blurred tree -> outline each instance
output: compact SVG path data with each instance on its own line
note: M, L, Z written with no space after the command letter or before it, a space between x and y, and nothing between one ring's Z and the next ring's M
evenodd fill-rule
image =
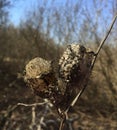
M8 10L7 9L10 5L10 1L8 0L0 0L0 51L1 55L0 56L0 60L5 54L4 53L6 46L5 45L8 38L7 37L6 28L8 20Z
M10 1L8 0L0 0L0 27L3 27L5 24L6 26L6 24L8 20L8 10L7 9L10 5Z

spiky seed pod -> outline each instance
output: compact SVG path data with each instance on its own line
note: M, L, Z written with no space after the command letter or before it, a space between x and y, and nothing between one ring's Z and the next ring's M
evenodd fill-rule
M64 97L63 95L64 100L61 102L61 106L64 106L64 108L68 107L71 102L75 97L76 95L80 90L82 88L85 81L85 76L86 78L87 73L89 73L93 57L94 57L94 52L89 49L87 49L83 46L78 44L72 44L67 47L67 48L64 52L62 57L60 58L59 63L59 76L62 81L66 85L62 86L64 87Z

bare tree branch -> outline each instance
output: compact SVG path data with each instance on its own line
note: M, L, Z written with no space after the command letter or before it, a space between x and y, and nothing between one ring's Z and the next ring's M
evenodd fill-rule
M101 49L104 44L112 29L117 17L117 15L116 15L113 20L109 29L106 35L102 41L101 42L95 54L96 54L93 61L91 66L90 71L87 75L90 76L91 72L93 68L98 55ZM66 111L68 111L71 106L73 107L74 106L76 102L84 91L87 85L88 84L84 85L84 88L80 91L72 102L70 106ZM87 82L88 82L88 81L87 80Z
M115 17L113 19L109 29L107 32L107 33L101 42L96 52L96 55L92 63L91 69L93 69L95 62L100 51L105 42L109 35L112 29L115 22L117 18L117 15L115 15Z
M112 21L111 25L108 31L107 32L107 33L101 42L95 54L95 56L92 62L92 65L91 65L89 73L88 72L85 78L85 82L86 81L84 85L83 86L83 87L74 99L70 105L66 110L64 114L64 117L61 121L60 127L59 130L62 130L64 126L64 124L66 120L66 116L71 106L72 107L73 107L82 94L86 88L88 83L88 80L87 80L89 77L93 68L98 55L101 49L109 35L112 29L117 17L117 16L116 14Z

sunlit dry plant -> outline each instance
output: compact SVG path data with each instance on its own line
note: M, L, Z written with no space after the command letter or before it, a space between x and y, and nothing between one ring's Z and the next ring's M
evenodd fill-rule
M33 59L26 65L26 69L25 81L27 82L28 86L30 86L34 92L34 93L43 98L47 98L58 108L56 109L60 111L59 112L65 111L77 94L81 89L86 80L86 74L89 73L90 68L94 54L90 49L86 49L85 47L78 44L72 44L67 47L67 48L60 59L58 65L58 69L55 73L51 62L38 57L34 59Z
M27 84L31 87L34 92L34 93L43 98L47 98L57 109L59 113L63 118L65 121L66 116L65 114L67 113L70 107L74 105L77 100L83 92L86 87L92 70L96 60L97 56L99 53L101 48L108 36L112 28L117 16L115 16L115 17L106 36L104 38L100 44L99 47L95 53L92 50L88 49L81 45L77 44L72 44L67 47L59 61L57 69L59 70L55 71L55 70L52 62L46 60L39 57L36 58L31 60L26 66L25 70L26 70L25 80ZM61 126L60 129L62 128Z

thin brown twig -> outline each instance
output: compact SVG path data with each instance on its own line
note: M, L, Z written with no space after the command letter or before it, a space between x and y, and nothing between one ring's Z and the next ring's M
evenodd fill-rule
M64 126L65 119L62 119L60 123L60 125L59 130L63 130Z
M105 42L109 35L112 29L115 22L117 18L117 15L115 15L115 17L113 19L109 29L106 34L104 38L102 40L95 54L96 54L92 63L91 70L93 69L95 62L100 51Z
M36 106L32 106L32 121L29 127L31 130L33 130L33 128L36 124L36 114L35 110Z
M101 49L104 44L110 33L117 18L117 15L115 15L115 17L113 19L109 29L106 34L102 41L101 42L95 54L95 56L92 62L92 65L91 65L89 73L86 75L86 79L90 76L92 70L96 61L98 55ZM70 106L66 109L65 114L66 112L65 117L68 112L71 106L72 107L73 107L82 94L86 88L88 83L88 81L87 79L86 82L83 87L80 91L76 96L70 105ZM59 130L62 130L64 125L65 120L67 118L65 118L63 119L62 119Z
M64 114L62 120L61 119L59 130L63 130L66 120L68 120L68 114L67 113L69 112L66 111L62 114Z
M35 103L31 104L19 103L16 105L21 106L29 107L36 106L40 106L46 104L46 102L41 102L43 103Z

